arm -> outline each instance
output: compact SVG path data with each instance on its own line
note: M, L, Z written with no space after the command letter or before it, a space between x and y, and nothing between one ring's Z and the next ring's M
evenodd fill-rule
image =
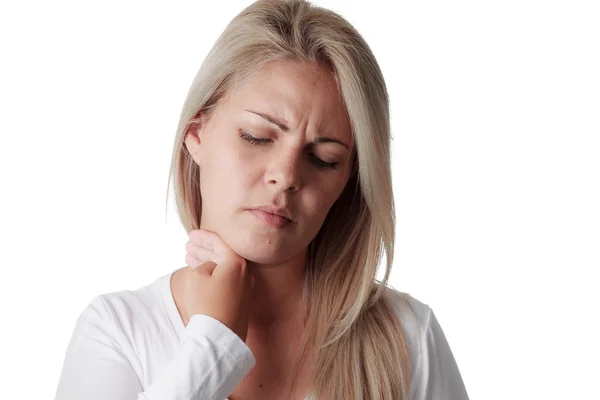
M199 398L210 400L224 400L255 364L255 360L249 348L236 334L219 321L205 315L193 315L185 329L179 351L169 362L164 371L163 375L144 390L128 358L119 344L117 328L103 303L102 298L98 296L84 311L78 320L67 350L55 400L103 400L107 399L122 400L188 400Z
M433 312L434 311L430 311L429 318L421 340L422 344L422 352L416 369L414 382L411 391L413 400L468 400L468 395L456 362L442 329Z

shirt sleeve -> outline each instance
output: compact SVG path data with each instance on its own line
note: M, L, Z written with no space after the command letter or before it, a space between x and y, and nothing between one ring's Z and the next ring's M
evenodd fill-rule
M144 389L126 354L131 352L123 351L118 330L107 310L103 305L93 307L103 300L98 296L84 311L79 318L68 346L56 394L56 400L190 400L198 398L209 400L224 400L256 363L255 359L250 349L237 335L221 322L209 316L198 314L192 316L184 331L178 352L169 362L161 376Z
M430 310L428 321L426 327L423 331L421 356L419 359L415 372L411 399L416 400L469 400L468 395L457 364L441 327L434 313Z

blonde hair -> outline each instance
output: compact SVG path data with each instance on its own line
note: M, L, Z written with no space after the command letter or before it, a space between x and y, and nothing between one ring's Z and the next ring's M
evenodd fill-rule
M198 166L189 155L183 141L186 133L198 125L200 112L209 114L228 91L233 90L240 81L269 62L286 59L325 64L332 72L347 109L355 142L354 170L344 190L330 210L319 232L309 246L302 307L305 324L301 359L296 368L310 361L310 392L316 399L395 400L409 398L409 367L406 340L399 320L384 295L393 260L395 227L395 216L390 167L390 127L388 94L380 68L369 47L359 33L340 15L302 0L264 0L253 3L236 16L228 25L206 57L191 86L182 110L176 134L169 179L174 178L177 212L187 232L200 228L201 204ZM379 284L376 280L376 273L385 251L386 267L383 279Z

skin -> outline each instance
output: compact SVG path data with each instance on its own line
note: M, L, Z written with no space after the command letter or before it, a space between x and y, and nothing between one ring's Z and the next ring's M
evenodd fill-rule
M200 183L202 198L202 213L200 229L215 233L235 253L247 261L247 268L253 278L248 315L248 336L270 334L274 324L284 327L293 324L301 294L308 246L320 229L328 212L343 190L350 176L353 141L349 119L331 73L325 66L286 60L272 62L243 81L239 88L226 96L217 106L208 120L205 115L198 130L187 132L184 141L193 159L200 167ZM279 229L266 225L247 210L267 203L287 207L294 221ZM190 319L183 310L183 282L183 268L173 275L172 291L185 324ZM283 123L289 128L287 132L260 116L246 110L267 115ZM346 146L336 143L313 143L319 136L341 141ZM268 141L261 144L253 143L242 137L243 133ZM315 157L325 162L338 164L336 169L323 168Z

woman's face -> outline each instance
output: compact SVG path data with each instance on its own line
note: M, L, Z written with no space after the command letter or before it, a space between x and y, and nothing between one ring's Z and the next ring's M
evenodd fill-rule
M347 113L331 74L325 67L309 65L287 60L273 62L242 82L240 86L215 108L209 120L204 122L196 131L189 131L185 139L186 146L200 169L200 182L202 201L201 228L218 233L233 250L247 260L263 264L271 264L285 261L307 248L320 229L328 212L345 187L351 172L351 152L353 141ZM256 211L260 207L271 207L289 215L292 221L273 218L272 214Z

